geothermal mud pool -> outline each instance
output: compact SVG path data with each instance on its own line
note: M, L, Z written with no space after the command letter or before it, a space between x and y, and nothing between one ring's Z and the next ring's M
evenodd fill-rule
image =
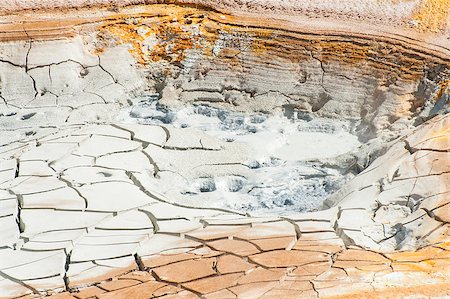
M193 206L222 208L266 214L282 215L287 213L319 210L323 208L323 201L356 174L356 169L349 165L340 165L336 163L337 158L354 160L360 144L356 135L354 122L315 117L308 114L301 115L292 109L284 109L279 115L238 113L216 108L200 105L185 108L175 111L160 107L158 101L150 99L135 100L136 104L122 112L119 117L119 122L173 126L176 134L188 136L201 136L198 144L193 140L191 150L176 154L183 160L193 162L180 167L181 162L169 153L158 162L158 190L168 197L175 199L178 203ZM212 169L206 170L198 169L210 165ZM195 156L200 156L202 160L196 161ZM204 161L210 157L211 162ZM166 144L164 148L172 148ZM202 151L216 151L207 153Z

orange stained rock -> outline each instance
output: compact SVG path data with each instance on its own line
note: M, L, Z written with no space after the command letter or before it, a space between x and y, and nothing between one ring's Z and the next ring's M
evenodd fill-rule
M433 259L450 259L450 251L444 250L442 248L431 246L424 248L417 251L405 252L400 252L388 254L385 254L394 261L399 262L418 262Z
M450 92L450 79L446 79L448 80L443 80L440 82L439 83L439 88L434 97L433 96L433 100L438 100L445 94L449 94ZM447 104L447 106L450 105L450 104Z
M260 267L251 271L239 280L239 284L247 284L256 282L260 282L279 281L281 277L285 276L285 272L284 270L274 269L265 269Z
M218 272L221 274L233 273L240 272L245 272L253 268L255 268L255 265L249 263L238 257L231 255L225 255L218 258L216 267Z
M433 267L433 271L439 272L443 272L447 274L448 275L450 275L450 258L441 258L443 259L438 258L436 259L435 259L423 261L423 263L425 263Z
M417 143L413 145L414 148L420 150L422 149L427 150L449 150L450 148L450 142L449 138L450 132L450 124L449 127L445 128L441 131L439 131L435 132L435 137L429 136L431 137L426 140L424 140Z
M292 245L296 240L294 237L283 237L281 238L260 239L255 240L251 240L251 242L258 246L258 247L264 251L279 249L285 249Z
M390 271L392 270L391 265L385 264L365 264L361 265L358 265L354 268L362 271L371 272L375 272Z
M206 258L211 257L215 257L223 254L222 252L213 250L206 246L205 246L198 248L191 251L189 252L196 255L196 256Z
M344 250L344 247L339 245L322 245L316 246L312 245L314 246L306 246L293 248L297 250L312 251L323 252L329 254L335 254Z
M193 259L197 257L199 257L194 254L186 253L182 253L178 254L160 254L142 258L142 261L145 266L151 268L157 267L169 264L186 260Z
M449 166L446 162L448 161L449 157L446 152L430 151L417 151L411 155L410 160L399 167L399 179L410 177L415 175L424 177L427 176L439 174L443 174L437 179L445 180L445 175L449 170ZM443 193L447 191L444 185L443 187L442 185L441 191L440 193L440 189L433 190L434 194L438 194ZM435 206L431 209L439 208L439 206ZM430 165L433 167L430 170ZM436 188L440 188L437 185Z
M204 297L208 299L232 299L236 298L236 295L232 292L227 289L225 289L205 295Z
M192 293L188 291L181 291L181 292L174 294L165 295L157 298L166 299L198 299L198 296L193 293Z
M215 18L215 15L210 15L209 19L216 21L215 23L208 23L208 25L213 26L216 31L225 32L232 36L245 36L250 42L251 55L259 56L263 59L269 59L276 55L280 59L284 59L294 63L298 63L302 61L313 60L312 55L319 58L324 62L328 62L332 56L340 56L340 63L350 63L354 65L365 60L367 58L369 51L376 51L376 49L371 50L370 45L355 45L348 41L332 41L311 36L307 36L309 43L303 43L304 36L293 32L280 30L281 27L275 26L269 21L265 22L259 19L257 23L250 18L241 17L236 19L235 23L228 23L225 25ZM232 44L221 50L219 57L223 60L228 60L230 64L234 66L241 65L241 61L237 57L242 56L250 53L247 45L239 43ZM268 29L264 26L274 27L274 29ZM290 51L293 47L297 51ZM236 22L238 24L244 26L236 26ZM213 37L207 40L213 41ZM322 53L319 57L316 53Z
M31 39L36 40L40 40L53 39L55 36L67 38L73 37L76 35L74 27L82 23L88 21L81 18L75 19L67 17L64 19L57 20L33 21L18 25L17 23L9 24L8 23L0 24L0 41L4 41L27 40Z
M174 294L174 295L179 293L183 290L179 288L172 285L166 285L162 287L157 289L158 290L153 291L152 296L155 297L162 297L167 295L168 296Z
M259 298L262 299L280 298L287 299L309 299L318 298L317 292L315 290L303 291L292 290L284 289L280 289L274 288L276 289L271 290Z
M106 292L106 291L99 288L95 286L91 286L91 287L86 288L81 291L77 293L73 293L72 295L79 299L84 299L91 298Z
M437 151L444 153L450 151L450 119L444 116L444 118L440 121L436 123L430 121L410 135L405 140L412 150Z
M289 275L300 276L316 276L321 274L329 270L331 266L331 261L326 261L328 262L322 262L309 264L298 267Z
M355 284L353 283L348 279L344 280L338 281L322 281L314 282L314 285L316 290L319 294L319 298L324 297L322 298L327 298L334 295L343 293L347 293ZM362 290L366 290L370 289L370 284L368 284L364 286L359 285L358 287Z
M122 279L118 280L114 280L100 284L97 286L106 291L112 291L128 287L136 285L141 283L140 281L129 279Z
M119 15L114 19L110 19L98 28L99 32L98 35L100 40L104 39L106 34L108 34L115 38L118 44L126 44L130 45L129 51L139 63L145 64L162 60L170 62L181 62L185 56L185 51L196 47L200 48L198 41L198 36L194 32L197 25L203 21L204 16L197 10L171 5L152 5L148 12L137 15L132 14L123 16Z
M315 280L316 281L333 281L346 279L348 276L347 277L347 273L345 270L338 268L330 268L329 270L319 275Z
M435 247L441 248L446 250L450 250L450 242L444 242L440 244L435 245L437 246Z
M238 298L257 298L263 295L270 290L278 285L278 282L254 282L256 283L251 283L242 285L238 285L230 288L230 289L233 293L237 295Z
M248 242L239 240L222 239L220 240L213 241L208 243L209 246L216 250L232 253L241 256L246 256L251 255L257 253L259 253L259 250L252 244Z
M181 291L181 292L174 294L170 294L159 297L157 298L166 299L198 299L198 296L195 294L191 292L187 291Z
M328 299L350 299L359 298L382 299L392 299L409 298L436 297L446 298L446 295L450 295L450 283L438 283L429 285L425 284L419 286L403 287L394 287L379 289L373 289L366 291L355 291L340 295L329 296Z
M206 258L208 259L191 260L179 262L153 269L153 272L162 280L179 283L190 281L204 277L209 276L216 274L216 273L213 269L215 258ZM181 268L184 271L180 271Z
M339 261L368 261L376 263L385 263L389 262L389 259L383 256L382 254L366 250L358 249L348 249L338 254L337 259Z
M324 262L329 260L329 256L326 254L318 252L314 252L291 250L293 251L278 250L274 251L265 252L255 255L249 257L252 261L263 266L268 267L276 268L287 267L299 266L304 265L311 263L318 262Z
M337 260L334 264L335 267L346 268L354 268L363 266L363 267L367 266L380 265L385 266L383 265L388 265L391 263L387 261L385 262L366 260Z
M392 265L392 269L397 272L423 272L430 273L433 268L431 265L425 262L393 262Z
M313 284L309 281L282 281L277 287L277 289L293 290L300 291L308 291L313 290Z
M0 40L21 39L26 41L29 37L43 39L65 38L93 24L98 24L94 53L101 54L114 40L118 44L128 45L129 51L139 63L145 65L155 62L165 62L179 65L191 51L197 51L209 60L220 60L232 67L243 67L243 55L257 56L261 59L272 59L274 55L279 58L296 64L303 61L314 62L320 59L326 68L329 63L336 63L350 65L379 78L402 77L415 80L421 76L429 61L439 58L440 63L448 64L447 54L433 51L433 55L428 55L427 51L423 51L424 45L416 40L410 43L398 40L393 41L392 36L386 37L374 35L372 41L364 35L310 34L309 30L302 31L293 23L285 20L263 19L250 16L233 16L187 5L168 5L153 4L124 8L120 14L103 9L103 14L89 16L88 12L77 17L68 18L62 12L49 21L47 16L42 19L30 17L26 25L26 35L23 26L13 21L0 24ZM424 7L432 7L431 11L436 11L445 6L450 0L428 0ZM411 50L418 55L402 55L403 51L411 54ZM233 36L236 41L226 42ZM212 49L219 49L216 54ZM225 34L227 38L219 39Z
M371 284L367 282L363 283L355 283L348 281L332 282L322 282L315 284L318 294L318 298L328 298L342 294L351 293L353 289L358 289L361 293L373 290L373 288Z
M76 299L76 297L74 297L69 293L61 293L59 294L55 294L48 297L48 298L55 299Z
M183 284L184 287L186 288L202 294L206 294L210 293L226 288L236 285L239 279L243 274L241 273L236 273L232 274L228 274L206 278Z
M322 232L306 233L302 234L300 238L299 237L299 242L305 241L309 241L322 242L329 244L332 244L336 242L338 243L342 243L342 240L339 239L334 231L332 232Z
M123 289L103 294L96 296L100 299L121 298L125 299L126 298L132 298L141 299L154 297L155 292L161 289L167 285L163 283L154 281L148 281L150 282L143 283L136 286L130 287ZM177 288L172 288L165 293L176 293L181 290Z
M292 25L286 21L255 18L248 16L233 16L186 6L170 5L141 6L140 13L132 12L118 14L108 17L98 29L97 46L95 52L102 52L111 36L119 44L129 45L129 51L139 63L144 64L163 61L178 64L193 50L200 52L209 60L219 59L232 67L242 67L245 55L258 56L263 59L271 59L275 54L278 58L297 63L304 61L315 61L319 58L324 64L333 63L348 64L361 68L370 67L373 77L387 78L400 76L415 80L422 75L427 58L417 59L410 55L399 55L404 51L409 51L409 46L397 44L382 40L375 42L359 37L313 35L291 31ZM393 71L401 68L401 72ZM381 53L384 59L379 59Z
M428 247L415 252L401 252L384 256L375 252L359 249L349 249L337 254L335 262L328 258L322 262L312 262L296 267L291 265L304 262L315 252L290 251L282 250L270 251L250 256L252 262L255 256L274 264L279 268L270 269L256 268L243 257L227 255L211 258L204 258L181 261L152 269L160 281L150 281L151 277L147 271L133 271L93 287L83 289L79 292L57 294L69 298L74 296L80 299L94 294L100 298L146 298L150 297L175 298L195 298L197 294L209 294L204 298L267 298L316 298L317 294L325 298L350 298L346 294L371 298L389 298L392 291L402 295L415 294L445 294L448 284L439 284L439 280L445 282L445 275L450 275L450 258L449 251L442 249L450 246L446 243ZM413 285L422 284L418 281L411 281L411 277L424 277L430 286L425 285L423 290ZM184 291L180 288L163 281L179 283L192 292ZM409 279L402 288L395 288L403 279ZM386 285L385 281L394 280L393 284ZM391 298L403 298L399 296ZM435 285L436 289L430 287Z
M324 252L329 254L333 254L342 251L344 247L342 245L332 244L328 244L324 243L324 244L313 242L312 241L310 245L309 242L297 241L293 248L295 250L313 251L320 252Z
M137 270L137 266L134 263L130 265L130 266L122 268L118 268L114 269L96 277L88 278L77 279L77 277L72 277L69 281L69 287L72 287L85 284L93 284L102 281L108 280L118 276L123 275L131 271Z
M146 282L151 280L155 280L148 271L134 271L120 276L119 275L118 279L131 279L138 280L142 282Z
M373 268L373 270L364 270L357 267L353 268L349 268L343 269L350 280L355 283L364 283L371 282L377 277L384 275L389 275L393 273L392 267L388 266L381 268ZM335 268L338 269L340 268Z
M145 63L145 57L141 47L141 45L145 38L145 34L144 37L137 33L139 29L135 26L128 24L121 24L116 26L108 26L107 29L113 36L117 38L117 42L120 44L125 43L130 43L132 48L128 51L135 57L139 63Z

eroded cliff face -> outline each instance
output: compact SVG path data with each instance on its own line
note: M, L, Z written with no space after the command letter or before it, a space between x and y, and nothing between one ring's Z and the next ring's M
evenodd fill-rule
M416 39L424 36L384 34L365 28L360 31L343 29L338 22L335 30L314 20L309 24L290 19L261 18L248 15L228 15L209 7L196 8L189 5L152 5L124 8L117 13L106 10L73 12L69 17L65 13L23 15L30 20L20 25L14 25L18 17L13 15L8 17L12 21L2 25L3 57L2 97L10 106L24 107L49 101L72 107L81 101L72 99L74 93L96 92L100 88L106 94L114 88L119 90L105 99L96 98L103 102L125 102L125 98L139 94L152 94L160 98L162 104L174 106L184 103L206 103L239 111L254 111L269 112L287 107L320 116L360 120L358 133L365 141L378 135L381 131L405 128L404 119L426 118L443 96L448 85L449 61L448 42L429 44ZM85 88L88 80L102 76L104 82L102 86ZM107 64L112 73L102 69L103 64ZM42 53L54 52L49 56Z
M394 289L400 297L410 295L448 295L449 227L449 109L450 81L449 0L412 1L217 1L95 1L5 1L1 6L0 39L0 202L0 296L42 295L65 291L62 296L86 297L175 296L296 298L364 295L383 298Z

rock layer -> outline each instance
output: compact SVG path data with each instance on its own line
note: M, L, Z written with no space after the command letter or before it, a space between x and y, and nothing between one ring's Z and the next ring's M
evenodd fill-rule
M448 145L449 136L448 115L431 120L393 145L391 149L336 194L337 206L324 211L284 216L259 217L222 209L195 208L181 205L162 195L156 187L159 159L153 155L155 145L161 142L183 144L183 136L174 134L166 140L156 133L161 127L129 125L124 129L117 125L71 125L32 142L2 152L1 174L2 234L0 255L1 295L8 297L66 291L56 296L81 298L170 296L236 298L323 298L367 295L382 298L389 292L395 292L395 298L411 295L441 296L448 295L449 256ZM191 129L184 129L185 134L195 136ZM148 156L142 159L138 154L148 152ZM141 134L143 127L148 134L145 138ZM120 159L113 157L119 153L125 156ZM419 250L397 252L409 248Z
M369 28L356 32L337 26L336 30L316 21L306 25L305 20L275 19L261 20L250 15L227 15L210 7L196 8L189 6L165 5L152 5L125 8L118 13L102 10L95 12L81 10L68 19L64 13L50 16L44 13L31 15L10 16L0 29L2 41L24 39L19 55L14 46L6 47L2 65L12 74L2 80L4 86L2 94L5 103L20 107L45 100L72 103L71 94L89 93L99 101L115 101L120 98L106 99L97 85L87 89L82 83L67 87L74 82L89 78L89 70L102 69L97 54L105 61L128 50L137 61L146 66L138 81L131 73L102 75L106 85L126 94L147 90L162 98L161 103L172 105L185 102L206 103L242 111L261 111L268 112L285 107L293 108L327 117L342 117L362 120L359 130L362 138L371 138L388 129L394 130L405 125L398 119L426 117L437 103L447 100L446 92L448 83L449 54L446 42L436 45L424 42L425 37L417 34L412 38L405 34L382 33ZM61 55L57 60L31 63L33 54L42 52L51 47ZM8 91L9 77L21 78L20 101ZM42 45L41 39L58 39L81 35L70 42ZM61 86L51 86L58 69L71 74L72 78L56 79ZM23 17L31 18L23 24L15 23ZM77 52L67 55L68 48ZM14 53L8 54L11 48Z

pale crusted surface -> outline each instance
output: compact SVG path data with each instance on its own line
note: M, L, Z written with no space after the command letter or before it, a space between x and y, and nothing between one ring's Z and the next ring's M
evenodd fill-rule
M448 160L449 116L441 116L429 121L392 146L392 151L381 157L345 187L336 208L325 211L292 216L263 218L221 209L197 209L173 203L152 186L159 180L157 172L161 161L149 147L157 147L170 157L174 150L158 144L158 134L148 135L145 142L132 137L143 130L143 125L127 125L125 131L120 124L106 125L69 126L27 145L25 149L13 149L2 153L1 172L4 176L0 201L8 210L3 218L0 258L0 269L3 274L0 295L9 297L67 291L56 296L83 298L92 295L102 298L122 298L171 295L195 298L199 296L272 298L280 296L323 298L368 292L373 297L381 297L389 289L396 290L398 297L409 294L448 295L449 256L448 231ZM175 144L187 153L199 151L188 147L191 141L175 134L167 136L165 144ZM112 157L120 151L127 163L110 168L101 158ZM396 189L388 186L397 182L407 182L406 193L395 191L396 200L382 194ZM366 195L363 191L378 187L384 179L382 192L375 196ZM417 251L389 253L401 247L413 249L423 247ZM394 209L408 213L381 213L383 208ZM196 136L194 129L182 129L185 136ZM138 154L145 151L149 159L141 161ZM87 163L74 157L92 158ZM188 166L178 163L179 172ZM58 197L49 196L54 191L60 192ZM149 131L157 131L155 126L147 126ZM373 213L374 201L380 204ZM353 201L354 194L361 194ZM163 127L170 133L171 127Z
M283 21L228 15L202 9L172 5L126 7L115 13L106 9L48 13L36 12L8 16L0 26L0 40L6 41L1 46L2 89L0 106L8 111L8 115L15 113L29 124L52 125L111 120L120 108L139 96L158 95L163 105L178 106L187 103L203 104L240 111L260 111L270 113L288 108L327 117L362 120L357 132L364 139L369 139L388 131L399 131L418 118L426 117L443 95L444 101L450 63L449 48L426 43L428 38L395 31L395 35L347 24L343 28L331 22L312 22L297 18ZM21 129L7 134L17 134L25 127L10 117L4 119L7 126ZM163 73L167 74L163 83L159 82ZM438 38L444 45L449 39ZM187 67L179 76L180 67Z

